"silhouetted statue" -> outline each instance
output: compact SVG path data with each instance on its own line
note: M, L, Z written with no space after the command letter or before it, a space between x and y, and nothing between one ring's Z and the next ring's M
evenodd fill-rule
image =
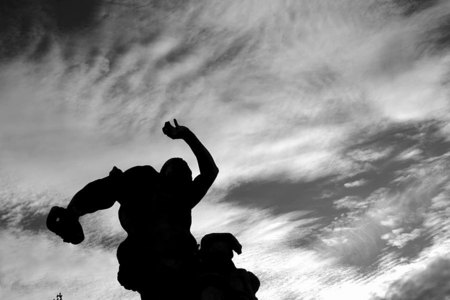
M56 295L56 300L62 300L63 298L62 299L62 294L60 293ZM53 300L55 300L54 298Z
M256 300L256 293L259 289L260 283L259 279L252 273L244 269L240 269L236 268L232 260L233 256L233 251L240 255L243 247L231 233L213 233L207 235L202 238L199 259L200 257L199 287L201 300Z
M113 206L117 200L120 204L119 215L120 223L128 234L127 238L118 246L117 256L119 263L118 281L126 288L140 293L142 299L192 299L197 298L199 291L196 287L199 276L198 259L197 255L198 247L195 239L190 232L191 220L191 210L205 195L217 176L218 169L210 153L187 127L181 126L174 119L175 127L167 121L163 128L164 134L173 139L182 139L189 145L198 161L200 173L193 181L191 170L182 158L171 158L163 165L159 174L152 166L136 166L123 172L115 167L110 171L109 176L92 182L76 193L66 209L59 207L52 207L47 220L47 227L69 243L78 244L84 240L83 230L78 220L80 216Z

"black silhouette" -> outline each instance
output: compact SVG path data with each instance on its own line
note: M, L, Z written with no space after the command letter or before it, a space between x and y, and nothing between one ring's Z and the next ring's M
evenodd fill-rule
M62 294L60 293L56 295L56 300L62 300L63 298L62 299ZM55 300L54 298L53 300Z
M200 246L201 246L199 255L200 261L200 269L199 284L201 300L231 299L236 300L257 300L255 295L259 288L260 282L258 278L252 273L244 269L237 269L232 261L233 255L233 251L241 255L242 247L236 238L231 233L211 233L202 238Z
M69 243L78 244L85 240L79 217L98 210L110 208L117 200L120 204L119 219L128 236L118 247L117 256L119 263L118 281L126 288L141 293L141 299L212 299L256 299L252 293L253 298L229 298L230 291L234 286L224 282L231 279L236 281L242 272L235 268L231 261L232 251L225 250L225 257L217 248L221 242L231 246L236 252L237 240L230 234L213 234L205 237L200 255L197 243L190 231L191 221L191 210L205 195L217 176L218 169L210 153L187 127L181 126L174 119L175 127L166 121L162 131L170 138L184 140L192 150L198 161L200 173L193 181L191 170L182 158L171 158L164 164L159 174L152 166L136 166L123 172L115 166L106 177L92 182L76 193L66 209L59 207L52 208L47 219L48 228ZM222 285L220 289L213 285L205 284L211 276L219 276ZM212 298L207 293L211 290L228 298ZM250 290L256 292L254 283ZM255 281L256 275L249 279Z

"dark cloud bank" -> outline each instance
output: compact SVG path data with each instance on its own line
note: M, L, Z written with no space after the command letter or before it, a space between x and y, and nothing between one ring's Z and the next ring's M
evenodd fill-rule
M394 282L390 287L385 297L376 298L373 300L442 300L447 299L450 294L450 258L438 258L430 264L422 271L414 273L406 278Z
M63 49L63 55L65 59L72 59L79 51L84 52L84 61L88 62L101 53L105 34L111 36L111 31L115 28L104 28L105 24L112 20L120 25L124 29L129 29L128 33L120 30L114 31L112 35L113 41L107 45L111 56L125 53L132 44L139 43L145 44L151 42L155 36L159 34L165 15L183 7L188 1L171 0L167 1L154 0L140 1L72 0L2 0L0 4L0 59L4 62L23 55L32 61L40 61L52 48L56 44ZM131 29L132 25L140 22L142 18L146 19L147 28L143 30L137 26Z
M79 1L71 0L44 0L40 1L26 0L2 0L0 8L0 57L4 60L13 58L25 52L28 54L29 58L38 60L49 51L54 41L66 35L79 34L95 25L101 5L101 0L83 0Z

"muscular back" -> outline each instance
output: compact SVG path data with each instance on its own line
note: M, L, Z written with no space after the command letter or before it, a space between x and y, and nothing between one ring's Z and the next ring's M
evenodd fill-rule
M191 224L191 205L194 185L182 187L174 187L166 183L164 177L157 172L152 166L138 166L129 169L122 174L120 182L120 192L118 196L118 201L121 206L119 210L119 217L121 224L128 234L133 235L151 235L161 231L180 231L189 232Z

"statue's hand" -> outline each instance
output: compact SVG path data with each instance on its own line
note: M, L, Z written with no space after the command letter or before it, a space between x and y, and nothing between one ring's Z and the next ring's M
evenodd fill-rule
M189 133L189 129L187 127L178 125L178 123L176 119L174 119L174 122L175 126L172 126L169 121L165 123L164 127L162 129L163 133L167 135L169 137L173 139L184 139L187 135Z
M54 206L56 207L52 207L47 218L47 226L49 230L50 230L62 238L64 242L75 244L81 243L84 239L84 235L82 227L78 220L78 217L75 216L66 209L65 208Z

